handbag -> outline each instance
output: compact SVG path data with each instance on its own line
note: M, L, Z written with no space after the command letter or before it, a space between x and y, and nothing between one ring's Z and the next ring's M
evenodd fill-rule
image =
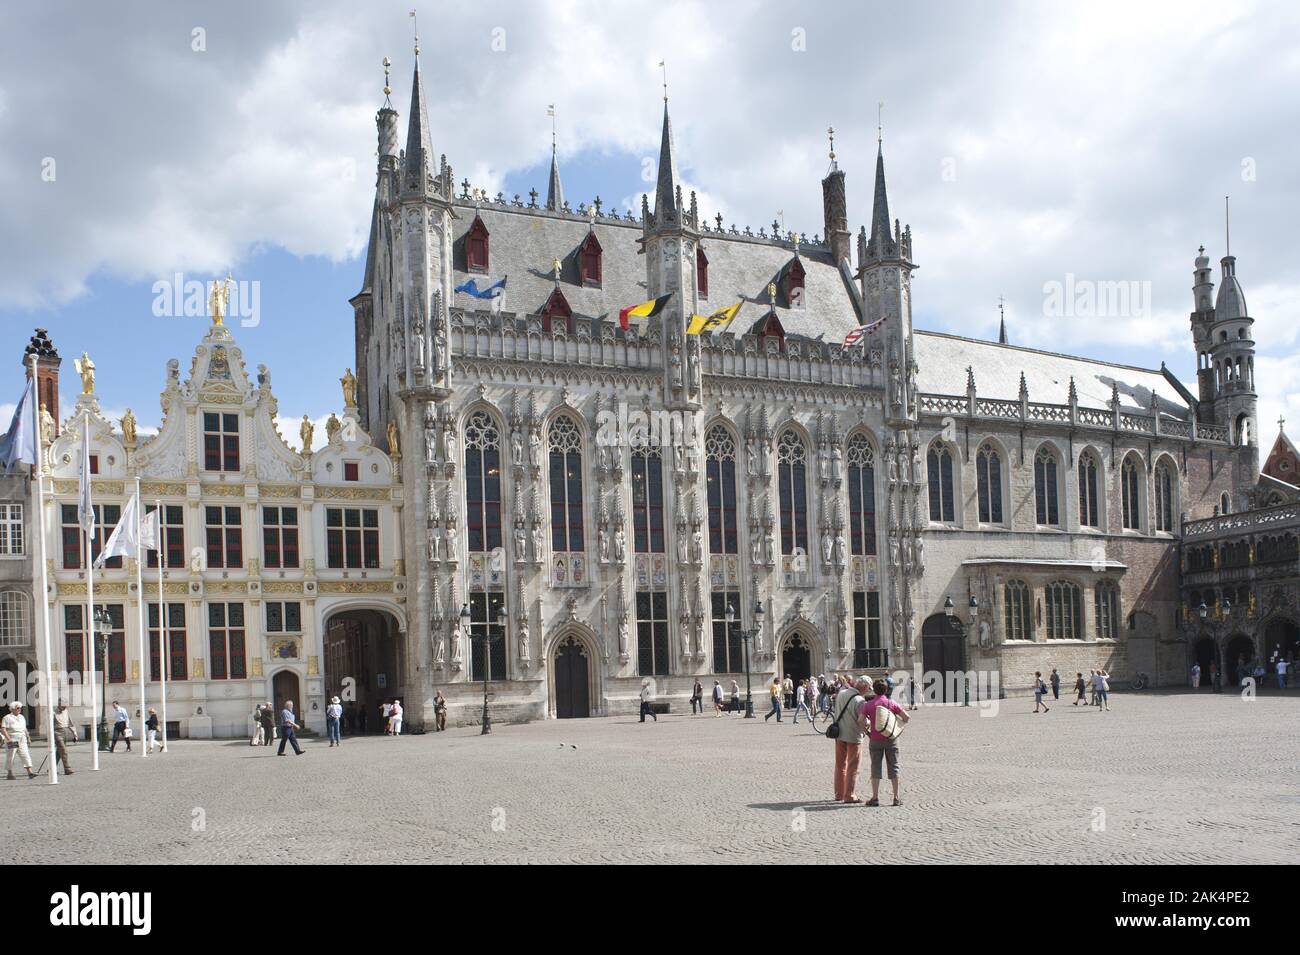
M860 695L855 693L845 704L836 718L827 728L824 735L829 739L833 739L838 740L840 733L840 721L843 716L856 699L860 698Z
M883 705L878 705L875 709L873 719L873 729L879 734L892 741L898 738L902 731L903 723L891 709Z
M129 739L133 737L133 733L131 728L129 724L128 724L125 729L123 734L124 738Z

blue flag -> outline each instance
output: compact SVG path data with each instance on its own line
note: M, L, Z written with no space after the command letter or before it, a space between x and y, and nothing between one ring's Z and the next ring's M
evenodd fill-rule
M498 282L482 290L478 288L475 279L471 278L453 290L458 293L464 293L482 299L494 299L504 295L507 279L503 278Z
M19 401L7 433L0 440L0 462L7 476L12 470L13 465L20 463L35 465L37 460L36 441L32 407L33 391L33 382L29 380L22 396Z

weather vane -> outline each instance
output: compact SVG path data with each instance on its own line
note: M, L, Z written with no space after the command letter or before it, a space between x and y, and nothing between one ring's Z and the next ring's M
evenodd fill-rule
M417 58L420 53L418 31L418 20L417 11L413 9L409 11L409 15L413 20L414 51Z
M832 162L834 162L836 158L834 148L834 130L832 125L827 131L830 145L829 153L829 157Z
M390 81L391 61L386 55L382 61L385 77L385 81L383 91L387 100L390 96L392 92Z
M878 103L878 144L883 144L883 100Z
M666 73L666 60L661 60L658 64L662 71L663 75L662 83L663 85L663 100L666 105L668 101L668 93Z

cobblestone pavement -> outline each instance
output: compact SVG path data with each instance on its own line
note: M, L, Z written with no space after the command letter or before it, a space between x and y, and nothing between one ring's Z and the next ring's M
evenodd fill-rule
M19 863L786 862L850 840L895 862L1180 863L1291 863L1300 849L1300 698L1264 697L1247 704L1232 695L1116 695L1111 713L1059 703L1049 714L1032 715L1032 701L1003 701L1000 715L981 717L977 708L933 707L921 710L901 740L904 806L866 809L828 802L833 745L801 724L674 714L644 725L627 717L498 726L488 739L469 728L415 737L350 739L338 750L311 739L302 758L228 741L175 741L166 756L104 755L100 773L90 773L87 746L74 747L74 776L59 783L0 780L5 837L0 860Z

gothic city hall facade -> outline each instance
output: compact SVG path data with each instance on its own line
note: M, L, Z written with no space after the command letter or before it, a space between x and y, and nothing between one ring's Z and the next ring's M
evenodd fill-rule
M362 287L354 297L355 360L324 447L293 451L276 430L270 370L249 371L232 327L211 324L183 377L177 361L165 373L161 430L147 439L103 419L90 382L73 415L49 426L51 601L67 668L81 666L85 583L74 522L82 419L89 419L104 524L141 478L143 500L160 502L168 535L162 602L173 626L162 654L154 568L144 574L151 660L134 660L135 582L128 566L96 572L95 589L116 615L107 676L132 700L134 667L168 667L169 718L187 735L242 735L256 702L296 698L309 726L323 728L326 699L347 689L362 706L401 697L410 727L432 727L435 691L444 694L451 723L477 722L487 687L494 721L635 713L644 686L672 708L684 707L696 680L762 689L772 676L901 671L929 682L932 700L1027 692L1035 671L1106 669L1120 681L1142 672L1161 685L1185 681L1196 646L1183 585L1181 526L1254 508L1261 494L1251 322L1230 255L1216 284L1204 251L1193 265L1191 331L1199 374L1189 387L1167 372L914 329L912 297L920 245L890 212L882 148L875 160L871 223L849 223L846 174L833 155L821 186L825 222L819 236L740 228L704 217L678 177L667 99L653 193L625 215L594 202L569 208L555 155L545 195L491 197L456 179L430 125L418 65L405 118L386 102L378 113L377 185ZM727 327L688 335L690 319L740 303ZM34 338L39 374L58 374L54 346ZM506 278L503 300L465 293Z

